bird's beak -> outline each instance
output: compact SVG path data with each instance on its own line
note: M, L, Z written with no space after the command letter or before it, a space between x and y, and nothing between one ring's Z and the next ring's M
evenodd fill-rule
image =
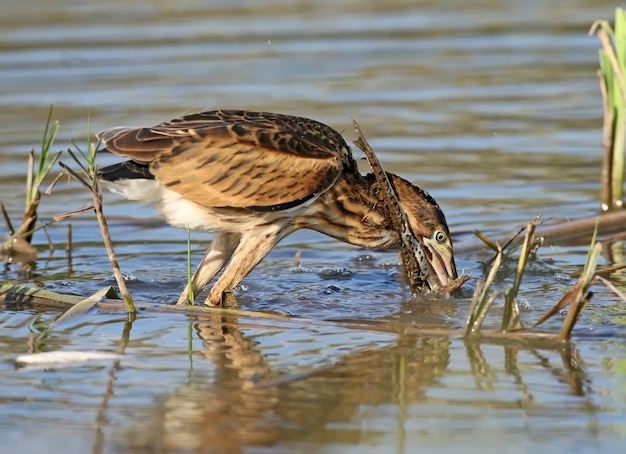
M433 272L429 273L426 280L432 291L445 286L451 281L457 279L457 272L453 254L452 247L446 243L442 244L424 236L423 243L425 247L426 257L431 269Z

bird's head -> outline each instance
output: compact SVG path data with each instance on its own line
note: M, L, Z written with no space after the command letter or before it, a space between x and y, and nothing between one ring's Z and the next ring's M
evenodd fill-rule
M445 217L437 202L427 192L396 175L389 174L401 205L407 216L410 228L415 238L422 248L430 271L425 279L430 288L434 290L445 286L458 277L454 259L452 242Z

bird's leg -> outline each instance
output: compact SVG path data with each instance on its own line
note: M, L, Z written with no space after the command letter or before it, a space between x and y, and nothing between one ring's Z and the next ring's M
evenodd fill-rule
M241 235L234 233L221 233L216 235L210 247L194 273L192 280L193 295L196 296L224 266L233 254L239 243ZM178 300L177 305L189 304L189 285L187 285Z
M230 290L240 283L243 279L270 251L286 234L273 228L271 231L251 231L244 234L233 254L230 262L222 274L211 289L208 296L205 301L206 305L216 306L221 304L222 298L224 291Z

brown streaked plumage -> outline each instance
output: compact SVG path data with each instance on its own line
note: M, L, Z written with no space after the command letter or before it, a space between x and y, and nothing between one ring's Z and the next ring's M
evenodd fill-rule
M317 121L293 116L261 112L221 110L187 115L153 127L139 128L119 127L103 131L97 135L109 152L130 160L100 169L99 176L106 186L130 199L155 203L166 220L174 226L217 233L192 279L193 294L197 295L220 271L225 269L211 289L205 303L211 305L220 305L223 292L236 286L267 254L284 237L301 228L313 229L354 245L372 248L389 248L399 243L378 196L378 187L372 174L361 175L344 139L337 131ZM433 289L457 277L449 231L443 213L433 198L424 191L398 176L389 174L414 235L425 250L431 270L426 282ZM187 302L189 289L185 288L179 299L178 304Z

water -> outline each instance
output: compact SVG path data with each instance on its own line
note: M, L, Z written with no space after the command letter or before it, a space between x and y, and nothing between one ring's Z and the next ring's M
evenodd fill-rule
M427 189L444 209L458 249L457 266L478 278L487 252L462 252L477 241L470 232L477 228L491 235L508 234L539 213L560 218L582 217L597 211L602 113L596 73L598 40L586 34L594 19L613 17L613 2L584 0L517 1L392 1L367 5L349 1L166 2L114 1L99 3L53 0L34 8L27 2L5 0L0 25L0 197L16 223L22 208L26 151L39 143L50 103L59 122L58 149L67 147L72 138L83 144L87 131L127 124L151 125L187 112L222 107L260 109L312 117L354 138L349 117L355 117L385 166ZM429 305L411 299L400 281L396 253L358 250L312 232L299 232L283 241L237 290L243 309L291 314L291 320L143 312L130 327L123 312L99 309L56 327L48 336L33 340L30 334L56 317L59 312L9 306L0 314L0 375L6 384L0 395L0 432L6 452L62 449L66 452L159 452L178 451L241 452L412 452L417 449L525 452L539 449L560 452L606 451L619 447L626 428L624 389L624 305L601 286L576 329L574 348L563 352L525 346L469 345L456 338L418 335L417 328L455 329L463 325L470 291L448 302ZM186 233L161 224L154 211L107 194L105 209L131 292L140 302L174 302L186 281ZM50 252L44 234L35 234L40 257L29 283L60 292L87 295L114 282L93 217L72 218L74 248L71 266L65 256L65 223L47 228L55 251ZM541 248L522 285L525 320L534 321L576 281L570 274L584 262L586 245ZM28 351L115 350L126 344L120 364L98 363L42 370L14 368L13 358ZM41 201L42 220L90 201L78 185L61 184ZM193 260L199 260L211 236L193 233ZM20 280L16 267L7 268L3 280ZM497 284L501 290L512 282L508 271ZM297 251L303 251L299 268L292 263ZM546 326L557 331L559 319Z

